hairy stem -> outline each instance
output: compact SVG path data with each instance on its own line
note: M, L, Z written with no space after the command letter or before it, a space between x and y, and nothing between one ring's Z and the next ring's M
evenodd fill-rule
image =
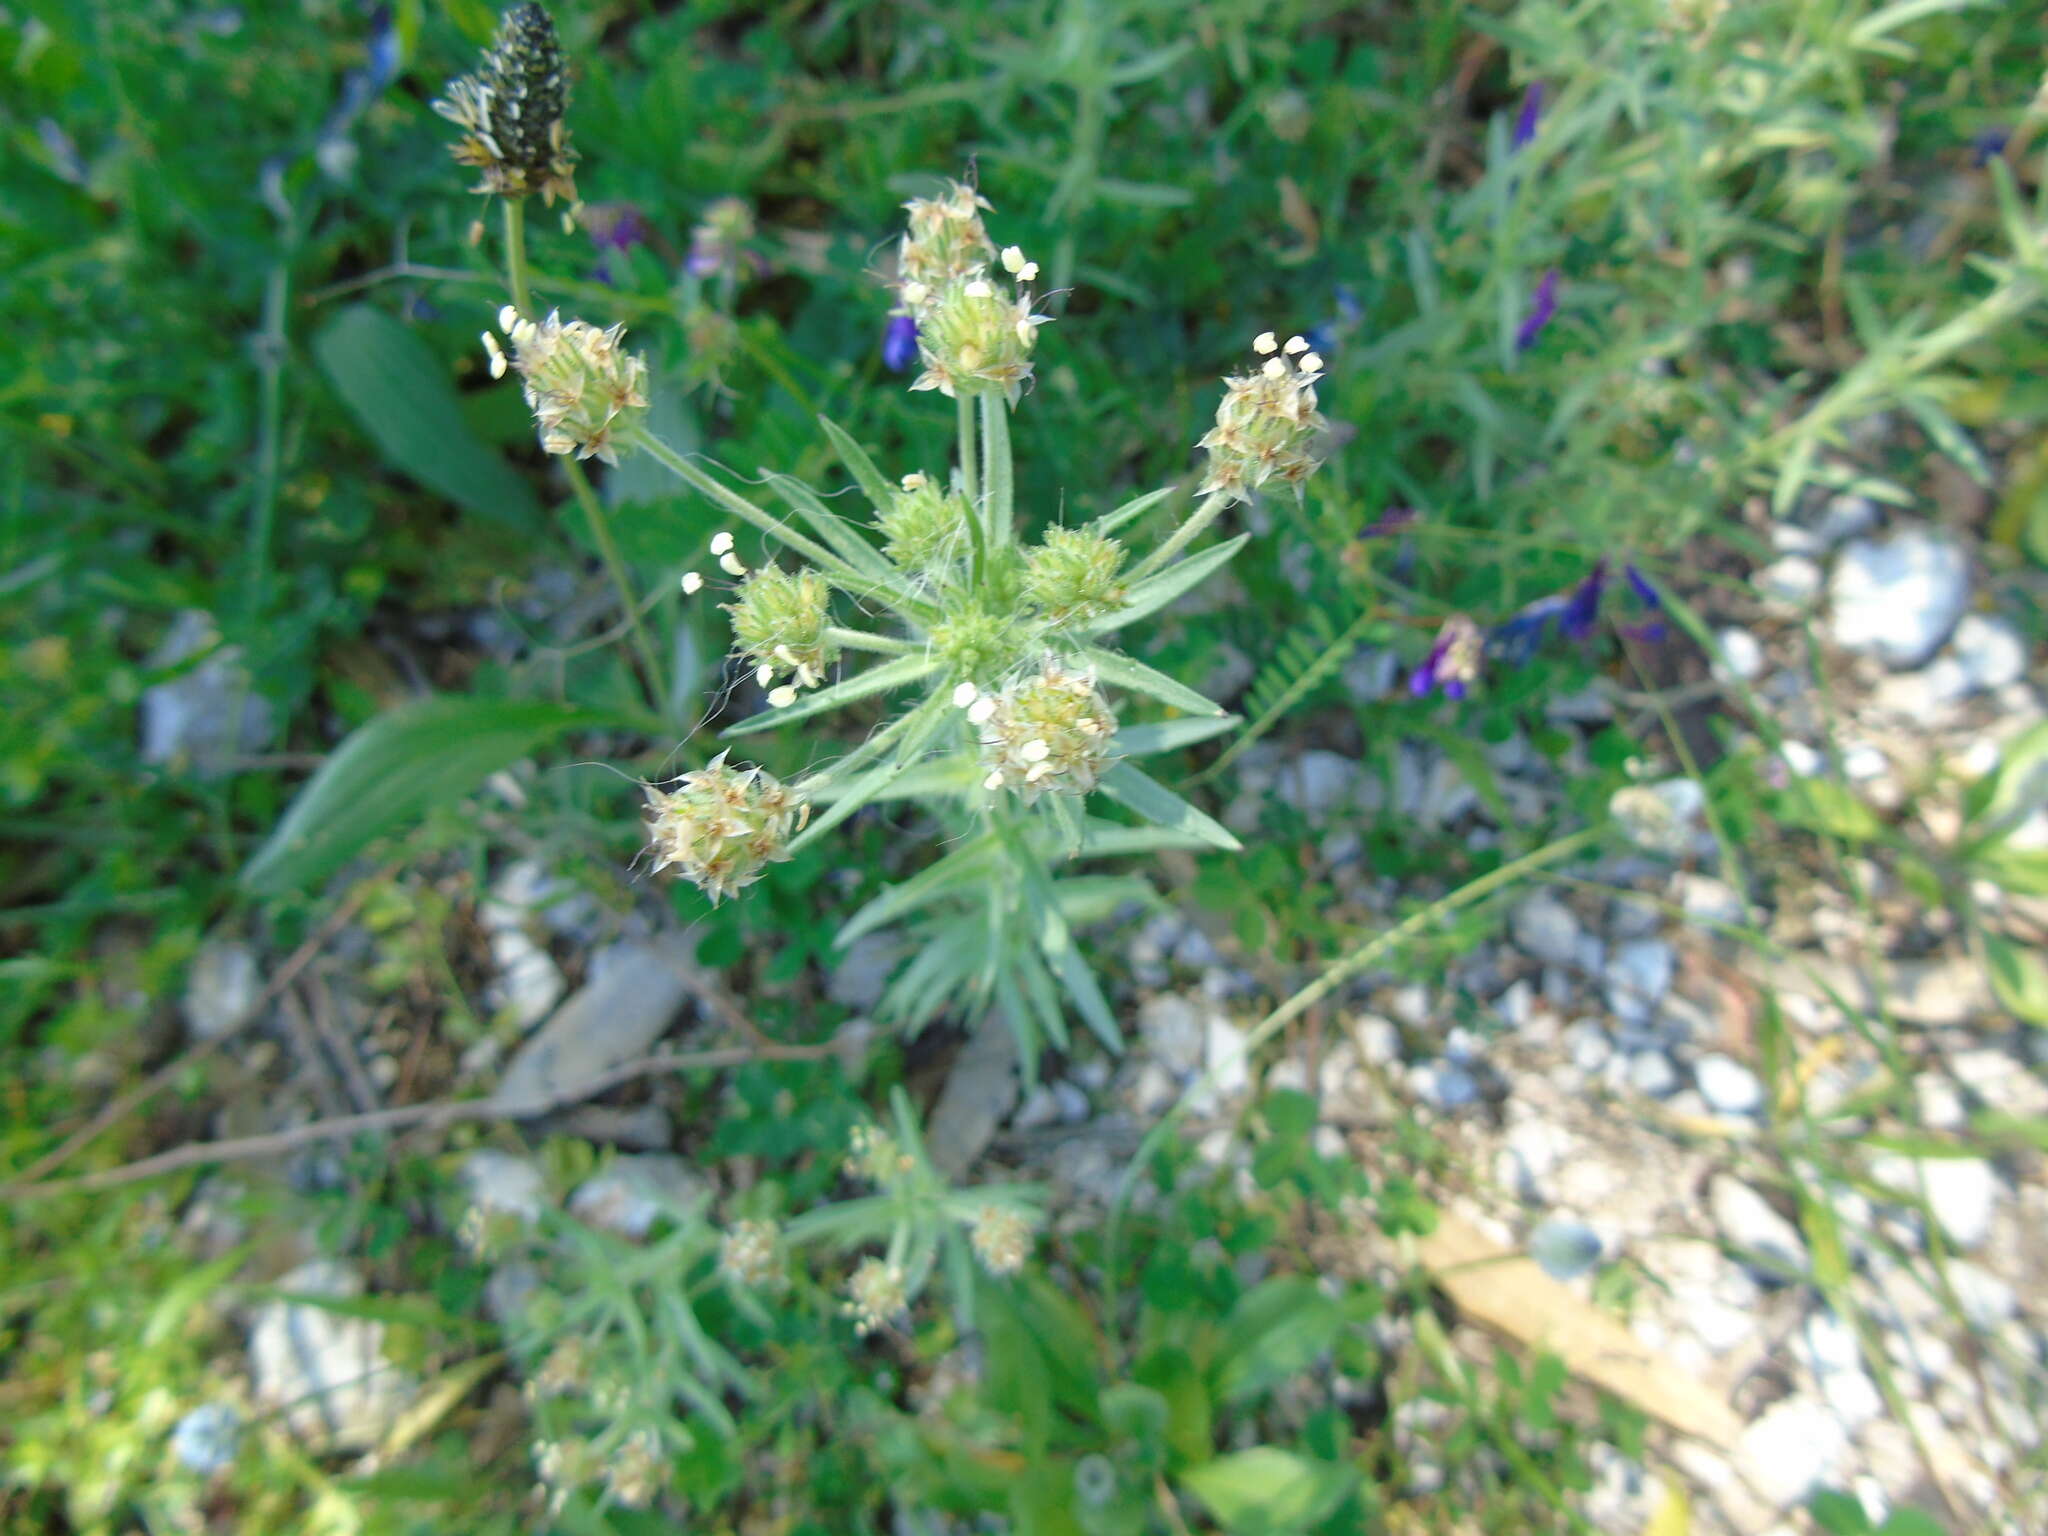
M977 513L981 511L979 469L976 442L975 407L971 396L961 395L956 398L960 461L964 495L969 504Z
M980 396L980 412L983 441L984 485L986 497L990 548L1014 542L1014 472L1008 420L1008 404L999 393L989 392Z
M648 453L667 469L727 511L816 563L821 569L851 585L867 587L847 563L822 546L737 494L644 429L634 428L621 439L624 443Z
M523 316L533 318L532 302L525 241L525 204L523 198L506 198L503 203L503 224L507 283L515 309Z
M1180 528L1133 569L1128 580L1135 582L1161 569L1174 558L1230 504L1231 499L1226 493L1212 493L1201 501Z

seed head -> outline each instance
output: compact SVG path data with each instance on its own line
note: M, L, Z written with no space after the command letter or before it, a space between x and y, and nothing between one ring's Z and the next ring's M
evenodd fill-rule
M743 1219L732 1223L722 1238L718 1263L719 1274L729 1283L743 1288L764 1290L777 1289L785 1283L777 1225L765 1220Z
M1114 539L1088 529L1069 528L1055 525L1047 529L1041 544L1027 552L1023 583L1024 595L1055 625L1092 620L1121 607L1127 593L1118 578L1126 557L1124 547Z
M963 495L940 489L930 478L920 474L908 477L877 515L876 524L883 536L887 557L906 572L923 576L938 576L965 558L970 547L969 523L972 513Z
M839 646L828 638L830 589L822 577L807 568L790 574L771 564L755 571L741 582L735 602L721 606L730 615L738 651L755 666L757 680L764 685L783 672L793 674L799 687L816 687L839 654ZM728 549L720 554L721 561L736 559Z
M1090 675L1048 662L1037 672L1012 683L994 698L994 708L982 729L981 744L986 789L1010 789L1029 803L1046 791L1080 795L1092 790L1109 760L1109 746L1117 722Z
M872 1257L862 1260L848 1282L849 1298L843 1310L854 1319L857 1332L865 1336L907 1311L906 1277L899 1266Z
M928 292L935 292L950 283L980 271L995 254L980 215L993 207L972 188L954 181L938 199L913 199L904 205L908 213L908 231L901 244L898 267L901 284L922 286ZM923 301L904 294L905 302L914 306Z
M1002 1276L1018 1273L1029 1254L1031 1242L1031 1225L1023 1215L1011 1208L991 1204L982 1207L970 1229L970 1242L976 1255L992 1275Z
M522 317L508 305L500 312L500 325L514 345L509 364L520 374L526 400L534 415L545 451L617 464L617 439L643 417L647 408L645 359L622 349L623 325L601 330L582 321L563 322L555 311L539 324ZM505 355L487 338L494 376L504 372Z
M1283 348L1270 330L1255 338L1254 347L1266 360L1250 374L1228 377L1214 427L1199 442L1209 455L1209 471L1200 489L1203 494L1220 493L1241 501L1275 477L1298 488L1321 462L1314 452L1316 435L1328 426L1316 408L1315 384L1322 374L1322 360L1301 337L1290 338Z
M849 1138L849 1150L843 1166L847 1176L884 1188L914 1166L908 1154L902 1151L888 1134L870 1125L855 1126Z
M1017 622L1013 617L976 606L962 608L933 623L927 633L932 648L947 664L952 676L965 680L989 677L1007 670L1017 655Z
M659 1438L652 1429L641 1429L632 1434L616 1451L606 1471L607 1487L612 1497L628 1508L645 1508L660 1490L663 1470Z
M647 785L650 836L656 872L671 866L717 901L757 880L768 863L787 860L789 839L808 820L808 803L760 768L740 769L728 765L722 752L703 769L682 775L671 792Z
M590 1378L590 1351L587 1342L580 1336L564 1337L555 1345L537 1373L530 1379L529 1384L534 1394L542 1397L558 1395L586 1387Z
M576 157L569 147L564 119L568 95L565 63L553 22L540 4L521 4L506 12L476 74L454 78L432 108L463 131L451 153L458 163L479 168L483 175L473 192L520 198L539 191L550 206L558 195L574 203L573 165Z
M1029 293L1005 294L988 277L978 275L951 282L936 290L917 312L917 341L924 370L910 387L914 391L935 389L952 398L1000 391L1014 406L1032 372L1031 358L1037 328L1050 318L1032 313Z

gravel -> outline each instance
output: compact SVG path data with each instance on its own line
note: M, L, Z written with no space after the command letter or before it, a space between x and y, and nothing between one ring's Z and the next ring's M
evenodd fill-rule
M1968 560L1956 542L1923 528L1909 528L1883 544L1857 538L1843 547L1829 585L1831 612L1827 632L1837 646L1876 657L1894 670L1906 672L1927 664L1956 628L1969 599Z

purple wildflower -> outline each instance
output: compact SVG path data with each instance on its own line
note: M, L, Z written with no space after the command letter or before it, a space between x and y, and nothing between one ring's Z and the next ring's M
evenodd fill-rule
M1533 296L1529 311L1516 332L1514 345L1517 353L1525 352L1532 347L1551 321L1556 311L1559 274L1553 267L1541 279Z
M1981 169L1992 160L2004 154L2010 139L2009 131L2002 127L1995 127L1979 133L1972 141L1972 165Z
M905 313L889 316L882 340L881 353L884 364L893 372L903 373L916 361L918 354L917 342L918 328L915 318Z
M1551 595L1531 603L1497 627L1490 636L1489 647L1511 666L1519 667L1527 662L1546 638L1551 623L1566 607L1566 598Z
M652 237L651 229L635 205L626 202L585 205L581 212L580 219L600 254L592 275L598 282L612 284L611 260L614 255L627 253L637 246L649 243Z
M1414 508L1398 506L1388 508L1374 521L1362 529L1356 537L1363 539L1385 537L1416 522L1420 515Z
M1664 639L1667 632L1666 626L1660 617L1663 607L1662 595L1636 564L1628 562L1623 569L1629 585L1649 616L1633 624L1620 626L1621 633L1628 638L1647 643L1655 643Z
M1608 573L1607 561L1602 557L1573 591L1564 608L1559 621L1559 631L1569 639L1581 640L1590 634L1598 617Z
M1530 84L1525 93L1511 140L1511 149L1518 151L1524 148L1533 141L1537 134L1544 101L1545 88L1541 80Z
M1421 699L1439 688L1446 697L1456 701L1466 698L1470 683L1477 679L1483 650L1482 638L1476 625L1465 615L1455 614L1445 621L1424 661L1411 676L1408 686L1412 695Z

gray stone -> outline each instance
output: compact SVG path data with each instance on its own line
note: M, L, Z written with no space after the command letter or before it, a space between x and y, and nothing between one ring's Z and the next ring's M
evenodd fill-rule
M1957 624L1948 652L1958 666L1959 679L1965 693L1992 692L2021 680L2028 673L2028 649L2025 641L2016 629L2003 619L1967 613Z
M1077 1124L1086 1121L1091 1115L1092 1107L1088 1096L1077 1084L1063 1080L1054 1084L1052 1089L1061 1121L1070 1124Z
M252 1018L263 990L255 950L239 940L215 939L204 944L193 959L181 1008L188 1030L195 1040L208 1041L229 1036L246 1025Z
M869 1013L879 1004L902 952L902 943L893 935L877 933L862 936L838 955L832 964L826 994L834 1002L856 1013Z
M1802 1322L1794 1343L1795 1352L1812 1375L1818 1378L1835 1373L1860 1370L1862 1361L1862 1352L1855 1329L1851 1323L1831 1310L1818 1308Z
M1831 496L1813 530L1824 545L1832 547L1876 529L1880 519L1880 512L1876 503L1869 498L1848 493L1841 493Z
M1539 1203L1548 1199L1548 1179L1553 1171L1572 1149L1572 1138L1563 1128L1542 1119L1532 1117L1518 1120L1508 1128L1496 1162L1496 1179L1522 1200Z
M1669 1057L1660 1051L1644 1050L1631 1055L1629 1066L1629 1083L1636 1091L1651 1097L1662 1098L1676 1091L1679 1086L1678 1074Z
M537 1222L548 1201L545 1181L539 1168L522 1157L487 1147L473 1152L463 1162L460 1177L468 1192L471 1205L488 1216L497 1215L509 1216L529 1225Z
M1721 682L1754 680L1764 667L1764 656L1761 646L1750 632L1738 627L1727 627L1716 633L1715 640L1720 653L1712 664L1712 675Z
M1762 1107L1764 1096L1763 1085L1754 1072L1728 1055L1721 1053L1708 1053L1695 1063L1695 1081L1703 1098L1712 1109L1725 1115L1752 1115Z
M1996 1173L1990 1162L1973 1158L1914 1158L1888 1152L1872 1160L1872 1175L1880 1183L1916 1199L1924 1185L1927 1205L1951 1242L1967 1251L1979 1248L1987 1241L2000 1188Z
M1532 1231L1528 1245L1529 1254L1547 1274L1561 1281L1570 1280L1592 1269L1601 1259L1604 1247L1601 1237L1590 1227L1572 1218L1558 1217L1545 1220Z
M1041 1084L1024 1097L1023 1101L1012 1117L1010 1123L1012 1129L1020 1130L1038 1129L1058 1123L1060 1119L1060 1106L1049 1086Z
M1603 990L1609 1008L1624 1024L1645 1025L1652 1019L1671 984L1676 968L1676 956L1670 945L1661 939L1643 938L1616 946L1603 975Z
M1206 1016L1203 1061L1204 1074L1200 1086L1190 1099L1190 1111L1199 1114L1213 1113L1225 1102L1247 1091L1251 1084L1251 1062L1243 1048L1248 1035L1219 1008L1212 1007Z
M1275 792L1282 801L1311 821L1322 821L1357 796L1363 773L1357 761L1325 749L1311 749L1281 769L1275 783Z
M619 943L593 957L590 979L558 1008L543 1027L519 1048L493 1096L497 1106L509 1114L537 1114L575 1101L592 1091L612 1069L640 1057L665 1032L690 990L692 943L678 936L661 941L638 940Z
M1184 1077L1193 1073L1201 1063L1204 1040L1204 1008L1195 1000L1182 995L1168 993L1150 998L1140 1007L1138 1021L1139 1031L1156 1059L1174 1076Z
M1346 662L1341 673L1341 679L1348 695L1357 703L1374 702L1386 697L1393 691L1399 674L1399 660L1391 650L1377 647L1360 647Z
M1617 894L1609 902L1607 912L1607 927L1610 938L1620 941L1644 938L1656 935L1662 926L1664 919L1662 908L1656 901L1638 892L1626 891Z
M1614 1054L1613 1042L1598 1024L1590 1020L1580 1020L1567 1027L1564 1033L1564 1044L1574 1065L1580 1070L1589 1074L1600 1071Z
M1017 1051L1013 1032L1000 1008L986 1011L953 1063L926 1128L926 1150L935 1168L948 1179L960 1179L985 1149L1015 1107L1019 1091Z
M385 1357L385 1323L280 1298L262 1304L251 1325L247 1350L257 1406L280 1415L285 1425L307 1445L323 1450L363 1450L377 1444L414 1395L414 1382ZM300 1267L275 1282L282 1293L338 1299L360 1296L362 1279L336 1261L320 1260Z
M1808 1252L1803 1238L1792 1223L1778 1213L1759 1193L1725 1172L1710 1179L1708 1195L1710 1213L1724 1241L1761 1281L1780 1283L1808 1268Z
M517 1031L523 1034L548 1015L567 991L567 982L547 949L526 930L551 882L537 862L522 860L510 865L493 885L491 896L478 906L478 921L487 934L497 975L493 990L495 1005L505 1010Z
M1853 1434L1882 1415L1886 1411L1882 1394L1870 1375L1859 1368L1835 1373L1823 1378L1819 1384L1822 1398L1846 1430Z
M569 1199L569 1213L587 1224L638 1241L644 1238L663 1214L679 1215L710 1195L709 1182L680 1156L664 1153L619 1156L609 1166L577 1187Z
M1392 1021L1380 1016L1368 1014L1359 1016L1351 1025L1351 1038L1363 1060L1381 1066L1387 1066L1399 1061L1402 1055L1402 1042L1399 1028Z
M1582 929L1577 917L1565 903L1549 891L1539 889L1517 903L1510 913L1509 930L1514 943L1528 955L1550 964L1567 965L1575 963Z
M2010 1285L1979 1265L1969 1261L1955 1260L1946 1265L1946 1277L1954 1291L1959 1310L1974 1327L1987 1331L1997 1328L2017 1315L2018 1307L2016 1294Z
M1792 608L1810 607L1819 595L1822 582L1821 567L1809 556L1793 554L1781 557L1755 574L1754 583L1758 592L1767 599Z
M1545 701L1545 716L1548 721L1558 724L1601 724L1613 718L1613 706L1605 692L1595 683L1574 693L1554 695Z
M1740 1445L1740 1462L1750 1484L1781 1509L1804 1501L1817 1489L1835 1483L1849 1450L1849 1434L1829 1406L1809 1399L1795 1396L1775 1404L1745 1429Z
M1479 1096L1479 1086L1472 1074L1454 1063L1439 1061L1422 1063L1411 1069L1409 1076L1410 1087L1423 1102L1440 1111L1450 1111L1466 1107L1476 1102Z
M228 771L238 756L262 750L275 735L275 715L267 699L256 692L239 647L227 646L214 651L203 661L177 676L146 688L141 697L141 756L144 762L185 767L200 778L215 778ZM182 611L148 661L150 669L170 669L217 644L220 635L210 615L196 610Z
M1535 997L1535 989L1525 977L1513 983L1495 1001L1494 1008L1503 1023L1511 1029L1522 1030L1528 1025L1533 1014Z
M190 1411L180 1418L172 1431L171 1450L182 1466L199 1476L210 1477L232 1464L238 1451L241 1425L240 1416L230 1404L208 1403Z
M1695 872L1681 872L1675 879L1675 893L1679 904L1689 918L1697 922L1739 926L1745 921L1744 904L1735 889L1720 879Z
M1968 561L1958 544L1925 528L1907 528L1883 544L1857 539L1843 547L1830 584L1829 637L1842 648L1872 655L1896 671L1912 670L1928 662L1955 628L1969 600Z

